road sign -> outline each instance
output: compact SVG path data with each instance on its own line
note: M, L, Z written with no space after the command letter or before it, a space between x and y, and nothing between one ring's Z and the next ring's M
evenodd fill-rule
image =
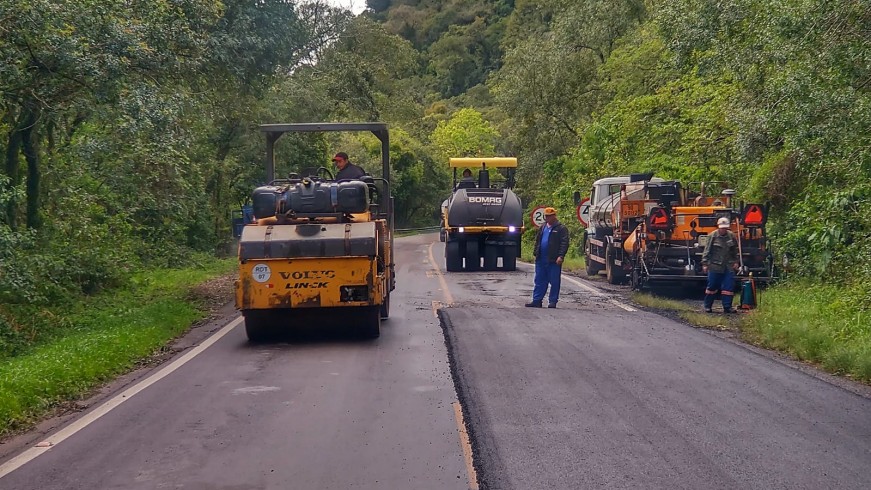
M576 210L578 220L583 226L587 226L590 222L590 198L588 197L581 200Z
M533 225L538 228L545 224L545 219L544 210L547 208L544 206L538 206L532 210L530 215Z

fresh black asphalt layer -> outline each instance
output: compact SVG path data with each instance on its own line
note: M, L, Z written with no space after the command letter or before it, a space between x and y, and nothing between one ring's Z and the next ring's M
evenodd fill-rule
M605 296L590 293L565 280L558 310L522 308L531 293L532 269L528 265L514 273L445 274L457 301L440 311L454 379L475 450L475 463L482 488L871 488L871 471L862 463L870 453L871 408L868 390L766 351L743 344L720 332L697 329L649 312L625 312Z
M669 488L748 488L773 489L868 488L871 481L868 459L871 454L871 401L728 341L650 313L600 309L568 304L562 309L499 308L467 304L440 311L455 380L473 442L476 468L482 488L498 489Z

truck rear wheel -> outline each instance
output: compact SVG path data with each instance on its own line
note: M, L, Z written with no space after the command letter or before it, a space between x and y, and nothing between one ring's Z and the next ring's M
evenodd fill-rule
M466 247L465 260L465 269L468 271L477 271L480 266L481 258L479 250L478 242L474 240L470 240L465 243Z
M614 264L616 252L614 248L609 244L606 249L606 263L605 267L606 271L606 276L609 284L622 284L625 280L626 276L625 272L622 268L622 266L618 266Z
M516 262L518 250L517 246L505 246L504 250L503 259L503 270L508 271L516 271Z
M499 253L499 247L494 245L485 245L484 256L483 269L486 271L493 271L497 269Z
M593 247L589 237L585 234L584 238L585 262L585 271L588 276L592 277L597 276L599 272L603 270L604 266L592 259L593 255L592 249Z
M585 271L588 276L596 276L602 270L602 266L598 263L592 260L589 255L585 255Z
M462 271L462 258L460 255L460 249L459 242L455 241L447 242L445 246L445 262L446 270L450 272Z
M602 263L593 260L593 257L600 257L593 252L594 246L591 240L593 237L588 236L588 234L584 232L583 244L585 263L585 271L589 277L595 277L600 272L606 268ZM607 259L607 254L604 255Z

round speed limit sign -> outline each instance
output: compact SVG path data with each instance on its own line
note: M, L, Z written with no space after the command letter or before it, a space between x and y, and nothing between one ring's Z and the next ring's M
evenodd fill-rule
M580 223L584 226L588 226L590 221L590 198L588 197L581 200L576 210L577 217Z
M539 228L545 224L545 217L544 212L546 208L545 206L538 206L532 210L531 215L530 213L531 220L535 227Z

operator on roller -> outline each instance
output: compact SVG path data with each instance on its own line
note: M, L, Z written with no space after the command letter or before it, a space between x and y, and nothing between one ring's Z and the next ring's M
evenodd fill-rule
M704 312L711 313L716 293L720 291L724 313L733 313L732 305L733 301L735 273L739 268L738 247L738 239L730 230L730 220L724 216L717 220L718 229L709 233L702 257L703 270L707 275L707 284L705 292L704 307Z
M455 190L463 188L476 188L476 181L472 175L472 171L467 168L462 171L462 178L456 185Z
M361 167L350 162L349 159L348 154L344 152L337 152L332 160L338 169L335 179L337 181L359 179L367 174Z

